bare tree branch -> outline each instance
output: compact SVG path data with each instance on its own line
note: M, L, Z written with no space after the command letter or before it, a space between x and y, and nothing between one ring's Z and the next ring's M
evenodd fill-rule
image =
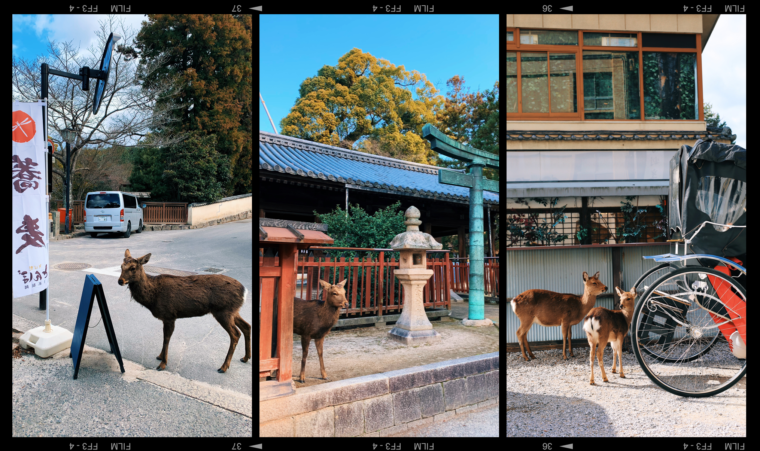
M86 147L100 149L107 147L120 146L126 148L171 146L186 140L186 134L153 133L175 121L171 112L184 107L173 100L182 88L181 78L168 76L159 83L146 87L143 81L149 75L158 70L166 63L168 56L138 66L136 52L130 50L136 34L125 29L123 23L116 24L116 16L110 15L108 20L100 23L100 29L97 33L101 43L100 49L90 49L91 57L86 57L69 42L56 43L49 39L48 46L49 55L37 58L34 62L12 57L12 99L20 101L35 101L41 97L40 65L45 61L52 68L78 75L80 67L98 68L104 45L110 32L118 32L123 38L113 53L109 79L98 115L92 115L92 100L95 89L93 80L89 91L82 91L80 81L57 76L50 76L48 90L48 136L59 136L65 128L78 130L77 137L71 145L71 167L75 168L81 150ZM158 98L170 100L157 107L155 102ZM53 154L54 158L66 166L65 158ZM86 168L78 168L71 172L81 172ZM54 167L53 172L61 175Z

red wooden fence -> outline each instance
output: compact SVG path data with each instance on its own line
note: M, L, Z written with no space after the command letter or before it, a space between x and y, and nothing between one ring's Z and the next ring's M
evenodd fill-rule
M143 210L143 220L144 224L186 224L188 215L188 203L176 202L145 202L138 199L138 203L141 205L145 204L147 206ZM83 200L73 200L70 207L73 209L72 220L74 224L78 224L83 223ZM64 200L54 200L55 208L64 208Z
M149 224L186 224L188 215L187 203L177 202L140 202L147 205L143 212L144 219L144 223Z
M302 283L296 285L296 297L308 300L318 298L318 280L322 279L334 284L346 279L346 297L349 302L349 307L343 311L342 317L348 317L372 314L379 316L389 312L400 313L403 306L403 289L393 274L399 263L394 257L385 258L385 251L379 251L376 258L370 257L348 259L344 258L312 257L298 259L297 273ZM427 268L434 271L424 289L424 307L434 309L450 309L450 263L447 252L444 258L427 258Z
M484 257L484 293L488 296L499 297L500 291L499 257ZM465 293L469 293L469 258L452 258L452 289L456 292Z

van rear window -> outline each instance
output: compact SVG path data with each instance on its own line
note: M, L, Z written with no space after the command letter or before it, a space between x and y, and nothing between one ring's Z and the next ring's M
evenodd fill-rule
M121 206L120 201L118 193L108 193L106 194L92 194L88 196L85 208L117 208Z

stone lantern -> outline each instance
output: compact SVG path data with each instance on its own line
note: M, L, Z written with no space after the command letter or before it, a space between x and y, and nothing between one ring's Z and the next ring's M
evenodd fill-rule
M399 268L394 272L403 287L404 300L402 313L395 326L389 333L391 338L407 345L440 341L440 334L434 330L424 310L423 301L424 288L429 278L433 275L433 271L426 268L426 249L442 249L442 244L438 243L431 235L419 231L420 219L420 212L415 206L410 206L405 212L407 231L398 235L391 241L390 246L393 250L400 252Z

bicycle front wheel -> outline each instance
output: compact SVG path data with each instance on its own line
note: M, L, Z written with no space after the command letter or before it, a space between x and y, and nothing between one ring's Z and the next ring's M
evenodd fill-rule
M631 325L633 351L646 375L661 388L680 396L697 397L713 396L732 387L746 374L746 359L737 359L732 352L728 340L718 326L731 327L738 321L746 321L746 292L740 284L730 277L714 269L698 267L685 267L663 275L648 288L634 309Z

